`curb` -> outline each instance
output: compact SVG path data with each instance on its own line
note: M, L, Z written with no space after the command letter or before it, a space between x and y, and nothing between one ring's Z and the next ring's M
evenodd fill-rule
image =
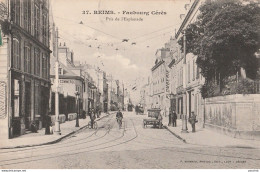
M180 140L184 142L185 143L187 143L185 139L183 139L183 138L172 131L166 126L164 125L163 127L166 129L172 134Z
M9 147L1 147L0 149L12 149L21 148L32 147L41 146L53 144L57 143L70 136L87 127L87 125L83 125L85 126L81 127L77 130L71 132L63 136L62 137L52 141L38 144L26 145L19 146ZM107 113L107 115L101 117L101 118L95 120L98 121L110 115L110 113Z

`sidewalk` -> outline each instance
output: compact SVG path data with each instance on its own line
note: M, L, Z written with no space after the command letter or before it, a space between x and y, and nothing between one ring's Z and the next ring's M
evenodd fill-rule
M191 126L189 123L187 124L189 133L182 133L182 122L179 118L177 121L177 127L168 126L168 120L166 116L163 121L163 124L165 127L167 129L178 138L184 142L194 145L207 146L229 147L248 148L255 148L259 149L260 147L260 141L254 140L239 139L235 138L219 133L210 130L206 128L196 128L196 132L194 133L191 132Z
M45 127L40 130L38 130L38 133L30 133L14 138L5 140L1 140L0 147L0 149L7 149L18 148L29 147L38 146L56 143L69 136L86 127L86 126L90 120L89 116L87 116L86 119L79 119L79 126L81 127L75 127L76 121L77 120L67 121L64 123L60 124L61 135L54 135L56 134L49 135L45 135ZM97 121L105 117L109 114L103 113L102 112L100 118L96 119Z

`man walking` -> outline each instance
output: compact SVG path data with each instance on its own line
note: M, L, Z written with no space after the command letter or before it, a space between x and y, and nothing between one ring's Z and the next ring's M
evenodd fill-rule
M177 115L175 111L173 110L172 114L173 126L174 127L178 126L177 125Z
M93 130L93 125L96 118L95 116L94 109L92 108L90 113L91 127Z

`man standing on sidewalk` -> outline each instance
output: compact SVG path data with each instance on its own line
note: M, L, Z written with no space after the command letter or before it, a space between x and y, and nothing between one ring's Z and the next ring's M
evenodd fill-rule
M173 127L176 127L177 125L177 115L175 111L173 109L172 115Z
M171 126L173 121L172 122L173 116L172 118L173 114L171 110L170 109L169 115L169 119L168 126Z
M190 124L191 122L192 128L192 132L195 132L195 123L197 122L196 118L196 114L195 116L194 112L191 112L191 116L189 120Z

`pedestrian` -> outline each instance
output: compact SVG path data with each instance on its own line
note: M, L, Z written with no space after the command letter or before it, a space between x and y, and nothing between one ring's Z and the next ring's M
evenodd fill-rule
M116 114L116 119L119 124L119 128L121 128L122 124L123 115L120 109L118 109L118 112Z
M96 113L98 119L99 117L99 105L96 109Z
M94 111L94 109L92 108L90 113L91 127L93 130L93 125L96 118Z
M138 115L138 106L136 104L135 109L136 115Z
M162 122L163 118L160 112L159 112L157 120L158 118L159 122L159 127L161 130L162 126Z
M82 112L82 118L85 119L86 119L86 111L84 109Z
M173 127L176 127L177 125L177 115L175 111L173 109L172 115Z
M173 115L171 111L169 111L169 119L168 126L172 126L172 115Z
M194 112L191 112L191 118L190 116L189 121L192 127L192 132L195 132L195 126L196 122L199 122L196 120L196 116Z
M31 124L31 131L35 133L37 133L38 127L35 121L32 121Z

